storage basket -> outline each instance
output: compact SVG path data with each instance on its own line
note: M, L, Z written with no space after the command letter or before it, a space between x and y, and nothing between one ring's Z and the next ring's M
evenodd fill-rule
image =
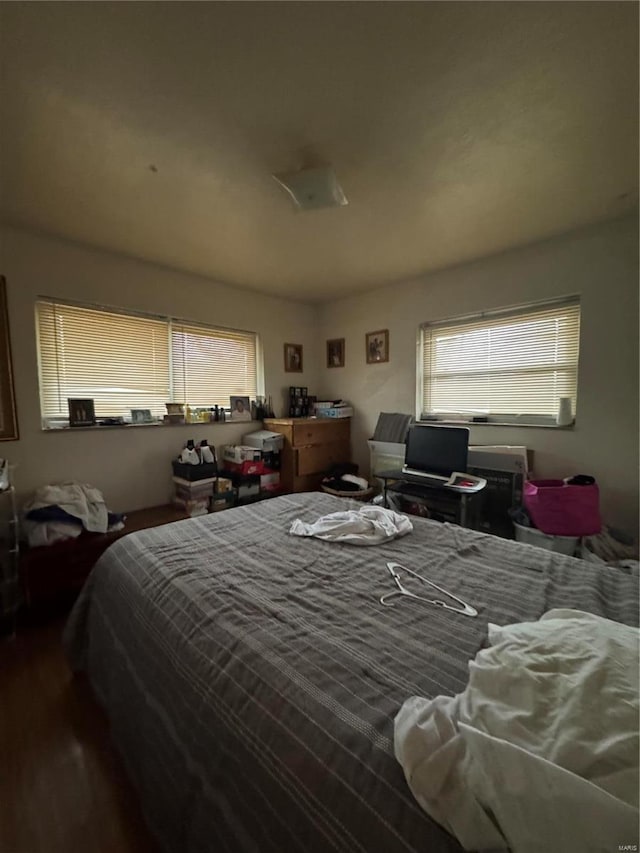
M174 476L180 477L185 480L194 481L216 477L217 472L217 467L216 463L202 463L197 465L193 465L188 463L184 463L178 460L172 460L173 472Z
M537 528L544 533L553 535L577 537L600 533L601 525L599 506L599 490L597 484L579 485L568 484L561 480L532 480L524 483L524 504L530 517Z
M579 542L579 537L574 537L551 535L545 533L535 528L529 528L514 522L515 534L516 541L533 545L541 548L570 556L574 556Z
M341 497L349 498L363 502L369 500L373 495L376 490L372 487L367 488L369 489L358 491L339 491L323 485L321 487L323 491L329 494Z

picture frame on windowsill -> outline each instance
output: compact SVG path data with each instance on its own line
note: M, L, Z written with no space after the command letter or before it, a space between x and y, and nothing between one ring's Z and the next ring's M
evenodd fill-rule
M251 412L250 400L248 396L230 396L230 421L252 421Z
M85 398L68 398L69 424L70 427L77 427L96 426L96 421L94 400Z

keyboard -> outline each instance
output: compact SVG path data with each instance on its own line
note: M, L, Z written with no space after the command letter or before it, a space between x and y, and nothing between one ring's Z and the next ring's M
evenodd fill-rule
M402 480L414 484L417 486L432 486L441 488L445 486L447 482L446 478L434 477L436 476L413 475L404 472Z
M438 481L434 483L417 483L417 477L414 481L405 479L401 482L389 487L389 491L396 492L408 497L424 498L428 492L430 486L442 487L442 481Z
M438 487L442 487L447 483L449 478L442 476L425 474L414 469L404 467L402 470L403 479L416 484L430 485Z

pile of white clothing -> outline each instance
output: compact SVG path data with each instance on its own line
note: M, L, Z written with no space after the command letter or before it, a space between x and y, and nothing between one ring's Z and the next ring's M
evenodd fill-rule
M53 544L54 542L79 536L83 529L91 532L102 533L123 528L123 517L109 513L102 492L90 485L73 482L41 486L23 508L25 529L30 547Z
M407 517L385 508L371 505L365 505L359 509L331 513L310 524L302 522L299 518L294 520L289 531L293 535L319 538L328 541L359 545L376 545L405 535L413 531L413 526Z
M551 610L538 621L501 627L489 625L490 648L480 651L470 666L470 683L464 692L455 697L411 698L402 707L395 720L395 750L413 794L428 813L456 837L466 850L508 850L518 853L546 851L609 851L613 849L638 849L638 755L639 747L638 654L639 630L594 615L570 610Z

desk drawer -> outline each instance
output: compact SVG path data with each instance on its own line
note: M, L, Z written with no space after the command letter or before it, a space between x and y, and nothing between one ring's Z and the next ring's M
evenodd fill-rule
M311 423L293 424L293 439L292 443L294 447L300 447L308 445L316 445L341 441L348 441L350 432L349 418L342 421L336 420L328 422L322 421Z
M348 442L333 442L328 444L312 445L295 449L296 459L296 475L301 476L325 472L335 464L349 462L350 447Z

